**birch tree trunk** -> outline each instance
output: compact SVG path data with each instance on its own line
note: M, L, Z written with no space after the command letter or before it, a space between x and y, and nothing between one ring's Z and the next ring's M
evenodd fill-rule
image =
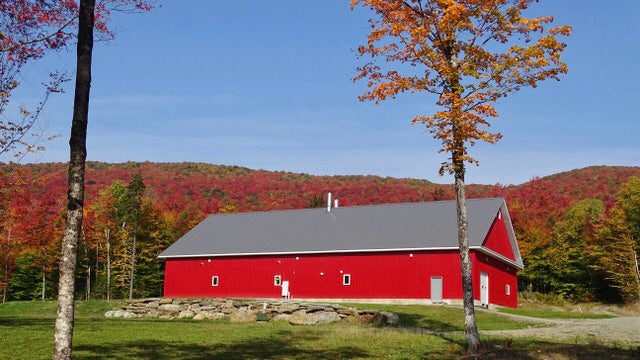
M83 213L85 165L86 157L86 139L91 73L95 0L80 0L77 52L77 63L74 105L70 141L70 157L68 175L68 199L66 223L62 244L62 257L60 263L58 293L58 308L55 326L53 360L71 359L74 318L74 302L75 276L78 240L81 229Z
M85 300L89 300L90 296L90 282L91 270L90 259L88 253L88 249L86 240L86 236L84 230L82 230L83 247L86 260L87 272L86 271L85 286Z
M42 288L41 297L41 301L43 301L45 300L46 286L45 269L45 268L43 265L42 272Z
M131 264L130 265L130 274L129 295L129 300L131 300L132 296L134 280L135 259L136 251L136 232L134 229L132 244Z
M6 245L7 245L6 250L4 265L4 282L5 286L3 290L3 298L2 302L4 303L6 302L6 298L8 287L8 281L9 261L9 257L11 242L11 224L10 222L7 230Z
M456 198L457 217L458 229L458 238L462 277L463 303L464 310L465 330L467 345L467 351L472 353L477 351L480 341L476 322L473 293L472 278L472 266L469 252L468 237L467 229L468 225L466 209L466 201L464 177L465 170L463 161L454 160L454 171ZM457 155L453 155L455 160Z
M110 240L110 233L109 229L105 229L106 246L107 258L107 276L106 287L107 301L110 301L110 293L111 273L111 266L110 251L111 247Z
M635 271L634 273L636 281L636 291L637 299L640 299L640 268L637 255L636 249L633 243L633 239L630 239L632 242L631 252L634 260L635 267Z

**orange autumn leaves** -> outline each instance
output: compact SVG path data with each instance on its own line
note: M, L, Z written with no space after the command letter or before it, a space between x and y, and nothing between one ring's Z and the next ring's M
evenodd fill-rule
M557 79L568 71L567 65L561 61L561 55L566 46L557 37L571 35L571 26L551 26L554 17L525 18L523 13L534 0L351 0L352 8L359 5L374 11L377 16L370 20L371 29L366 44L358 47L359 57L372 59L358 68L354 81L365 80L369 89L358 98L376 102L392 98L403 92L428 92L438 96L439 111L428 115L419 115L413 118L413 123L425 124L433 136L442 142L441 152L451 153L451 158L443 164L441 171L455 172L454 165L477 161L467 154L468 147L479 141L494 143L501 138L501 134L490 132L488 119L499 116L494 106L497 100L526 86L536 87L538 82L548 79Z

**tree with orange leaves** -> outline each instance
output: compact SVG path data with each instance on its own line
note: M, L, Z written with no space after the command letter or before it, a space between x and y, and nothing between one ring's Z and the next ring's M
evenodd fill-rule
M401 92L427 92L437 96L438 111L434 114L415 116L412 123L426 125L433 137L441 141L441 152L447 153L448 158L440 167L440 176L447 172L454 175L457 204L458 238L460 251L467 346L468 351L475 352L480 344L475 318L470 261L467 234L467 221L465 201L465 163L478 163L468 152L468 148L479 141L497 143L502 134L489 132L489 119L498 116L493 104L498 100L526 86L536 87L539 82L549 78L558 80L560 75L568 72L568 66L560 60L566 45L556 38L571 35L570 26L551 26L554 17L525 18L523 14L535 0L351 0L351 8L360 5L373 11L377 16L369 21L372 28L366 44L358 47L359 58L370 56L371 60L358 68L354 81L365 80L369 89L359 97L361 101L380 101L394 98ZM381 62L409 65L385 70Z

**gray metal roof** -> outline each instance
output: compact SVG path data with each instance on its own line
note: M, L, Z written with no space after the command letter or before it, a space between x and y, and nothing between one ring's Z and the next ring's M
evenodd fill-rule
M161 254L161 258L207 256L344 252L415 249L457 248L456 201L429 202L393 204L332 208L330 213L324 208L295 210L211 215L178 240ZM498 211L503 207L513 248L517 250L504 200L500 198L467 200L469 246L474 247L481 246ZM518 253L515 262L522 265Z

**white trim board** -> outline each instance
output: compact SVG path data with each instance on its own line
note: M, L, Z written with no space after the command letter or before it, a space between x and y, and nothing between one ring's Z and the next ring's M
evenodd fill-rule
M448 250L458 250L458 247L434 247L430 248L403 248L381 249L368 249L346 250L311 251L285 252L273 252L251 253L207 254L174 255L168 256L159 256L159 258L169 259L176 258L191 258L214 257L226 257L249 256L266 256L289 255L302 255L325 254L362 253L389 252L431 251ZM494 251L483 246L470 246L469 250L477 250L498 260L505 262L518 268L519 269L523 269L524 267L516 262Z

